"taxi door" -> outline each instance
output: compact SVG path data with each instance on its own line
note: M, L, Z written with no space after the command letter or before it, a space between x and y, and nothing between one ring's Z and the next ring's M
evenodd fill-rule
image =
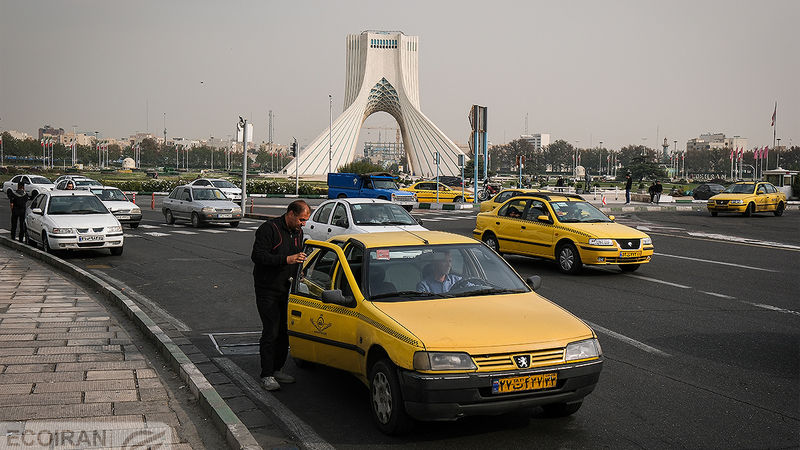
M534 199L529 202L525 216L525 223L522 227L520 235L522 241L524 241L523 250L528 254L542 256L548 256L553 254L552 248L554 227L552 226L553 220L547 206L543 201ZM548 221L542 221L539 220L539 216L548 216Z
M365 351L357 345L357 310L363 299L351 266L343 250L338 246L331 243L309 240L306 244L306 254L313 252L293 281L288 303L287 320L290 349L291 354L294 358L317 363L352 372L358 372ZM347 250L358 277L361 276L361 261L363 252L358 253L355 247Z
M435 201L437 192L435 183L427 182L423 182L417 184L415 188L419 202L428 202Z
M770 201L769 194L767 193L765 184L761 183L756 186L756 201L755 199L756 206L755 210L758 212L764 211L768 211L770 208Z
M523 240L523 232L527 227L527 223L522 219L529 200L523 199L516 200L512 199L503 205L498 211L495 221L495 227L498 242L501 252L524 254L528 254L529 249Z

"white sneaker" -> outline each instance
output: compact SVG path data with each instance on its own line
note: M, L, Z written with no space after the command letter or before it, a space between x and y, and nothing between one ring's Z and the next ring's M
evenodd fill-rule
M270 391L280 390L280 385L276 379L275 377L271 376L269 377L265 377L261 379L262 386L263 386L265 390Z
M288 374L281 371L275 371L273 374L274 379L281 383L283 383L290 384L295 382L295 378L292 376Z

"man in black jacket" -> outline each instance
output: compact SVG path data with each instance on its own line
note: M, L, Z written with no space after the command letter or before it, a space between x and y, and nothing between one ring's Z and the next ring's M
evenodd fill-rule
M7 195L10 201L11 209L11 238L14 240L17 228L17 224L19 224L19 240L24 242L25 230L25 225L24 221L25 217L26 207L29 197L24 188L24 183L20 182L16 191L9 191Z
M288 306L289 278L297 273L297 265L305 261L306 255L303 251L303 236L302 225L309 219L310 209L304 200L296 200L289 205L284 215L264 222L256 232L251 258L255 265L253 272L257 306L263 328L260 343L261 371L260 375L263 387L270 391L280 389L280 383L291 383L295 381L292 376L281 371L288 355L287 310Z
M632 179L630 175L631 174L626 174L626 181L625 188L626 200L625 205L630 204L630 194L632 187Z

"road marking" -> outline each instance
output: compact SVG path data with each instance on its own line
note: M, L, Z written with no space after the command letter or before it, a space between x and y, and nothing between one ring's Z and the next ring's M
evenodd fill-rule
M246 229L256 231L254 230L258 230L259 227L247 227Z
M698 291L700 292L709 295L721 298L733 300L735 297L723 294L716 293L712 292L702 291Z
M796 315L800 316L800 312L794 311L792 310L788 310L770 305L755 303L744 301L741 302L755 307L783 313Z
M169 236L170 235L169 233L153 232L147 232L143 234L149 235L155 237Z
M690 257L674 255L658 253L654 253L654 255L666 257L678 258L700 262L716 264L748 269L770 272L776 273L777 271L769 269L761 268L757 267L717 261Z
M647 352L666 357L670 357L671 355L663 351L626 336L615 332L590 322L584 320L591 328L602 333L622 341Z
M648 277L637 275L629 274L625 274L626 276L646 281L663 284L679 288L686 289L691 289L691 287L689 286L669 282Z
M301 447L316 450L334 450L333 446L322 438L309 426L284 405L272 394L264 390L258 382L228 358L217 357L211 359L224 373L237 382L250 398L257 400L271 410L273 416L284 424L289 433L299 441Z
M160 226L150 225L144 224L140 224L141 229L142 228L149 229L153 229L160 228Z
M712 233L696 232L687 232L691 236L708 238L710 239L727 241L741 243L752 244L789 249L796 250L800 250L800 246L769 241L764 241L756 239L746 238Z
M171 233L174 233L188 235L194 235L198 234L197 232L184 230L175 230Z
M131 234L127 233L124 233L123 235L125 239L130 238L135 238L142 237L139 235Z
M251 230L253 229L246 228L234 228L229 231L247 232L253 231Z
M224 233L227 231L212 229L203 229L199 230L208 233Z

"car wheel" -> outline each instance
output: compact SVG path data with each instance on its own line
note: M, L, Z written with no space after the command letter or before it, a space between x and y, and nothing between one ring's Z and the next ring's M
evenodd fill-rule
M344 198L348 197L345 195L347 194L341 193L339 194L338 194L337 198Z
M119 247L113 247L109 249L112 256L118 256L122 255L124 246L123 248L122 246Z
M165 220L167 224L173 224L175 223L175 219L171 211L172 210L167 209L164 214L165 216Z
M497 253L500 254L499 242L495 235L491 232L486 232L483 237L483 242Z
M575 413L579 410L582 405L582 401L574 403L561 403L546 405L543 406L544 414L547 417L565 417Z
M581 271L582 265L580 256L575 246L569 242L558 247L556 254L556 257L559 268L562 272L569 274L575 274Z
M775 216L780 216L783 214L785 207L783 203L784 202L779 202L779 203L775 211L773 212Z
M45 252L50 254L54 254L54 250L49 246L49 240L48 242L46 231L42 231L42 248Z
M130 223L130 228L132 229L134 229L138 228L139 224L139 222L135 222L137 223Z
M459 196L458 196L454 198L453 202L456 203L462 203L464 201L463 197Z
M238 221L233 221L235 222L230 222L230 227L234 228L238 227L240 222Z
M199 216L197 213L193 212L191 216L191 223L192 227L197 228L199 228L200 224L200 221Z
M622 271L625 272L632 272L637 270L640 266L640 264L620 264L619 266Z
M718 216L718 212L714 211L711 211L710 213L712 217L716 217Z
M405 411L401 391L395 366L388 359L382 359L373 365L370 371L369 382L371 410L373 418L378 428L383 432L390 435L402 434L410 429L411 420Z
M743 212L743 216L747 217L751 217L752 215L755 211L755 207L753 203L749 203L744 213Z

